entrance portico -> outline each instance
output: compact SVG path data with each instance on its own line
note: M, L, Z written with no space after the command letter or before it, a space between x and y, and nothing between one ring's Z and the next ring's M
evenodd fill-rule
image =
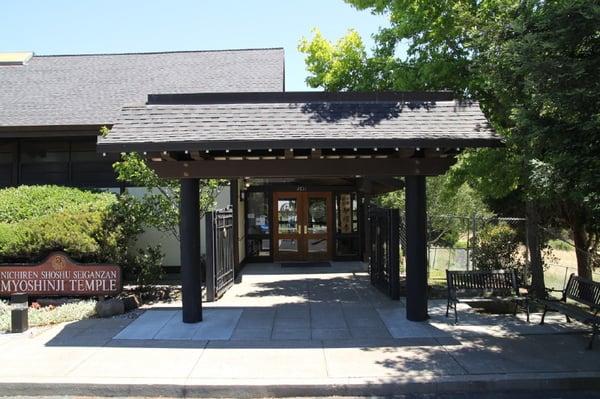
M201 321L199 242L198 193L198 179L219 178L234 180L238 230L242 243L237 249L239 262L246 258L250 237L246 224L250 219L268 245L261 251L276 260L316 260L333 258L344 236L337 236L337 225L346 215L335 216L343 205L336 206L344 193L357 204L356 216L349 212L351 224L364 225L368 222L358 207L368 203L371 196L398 188L401 183L395 178L404 177L406 197L407 243L407 319L418 321L427 319L426 214L425 177L444 174L455 161L455 156L466 147L497 146L501 142L490 128L478 105L455 102L448 93L220 93L161 95L149 95L147 104L122 108L121 116L108 136L99 140L100 151L109 152L135 151L145 154L149 165L162 177L181 179L181 239L184 322ZM251 214L242 199L251 193L252 180L262 179L266 186L264 201L271 204L266 215ZM287 186L304 187L299 181L307 178L316 182L310 190L276 190L277 179L286 179ZM366 248L366 231L357 227L356 236L362 249ZM343 179L346 188L336 191Z

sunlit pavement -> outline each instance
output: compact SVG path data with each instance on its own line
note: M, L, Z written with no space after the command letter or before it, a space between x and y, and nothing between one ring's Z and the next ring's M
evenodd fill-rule
M180 311L175 307L150 309L135 320L124 318L86 320L14 335L0 335L0 394L73 394L166 396L197 395L210 396L217 391L219 396L336 395L377 395L413 393L476 392L489 390L589 388L600 384L600 341L592 351L586 350L589 334L580 324L568 323L560 315L550 315L545 326L538 325L540 314L533 314L529 325L523 316L481 314L466 306L459 308L460 324L445 316L445 300L430 300L430 320L422 323L407 322L403 301L391 301L371 286L363 263L334 263L330 268L284 269L275 264L249 265L237 283L217 302L205 304L203 323L182 324Z

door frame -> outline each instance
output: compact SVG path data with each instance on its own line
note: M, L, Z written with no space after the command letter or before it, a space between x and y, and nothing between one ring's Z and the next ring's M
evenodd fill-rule
M274 191L272 197L273 210L272 217L272 249L273 259L275 262L288 261L306 261L329 260L333 259L333 233L334 227L333 200L332 193L327 191ZM325 198L327 203L327 233L308 233L308 208L309 198ZM288 233L280 234L278 223L278 199L295 198L297 202L297 226L295 233ZM278 240L281 238L296 239L298 244L298 249L297 253L291 254L280 254L278 248ZM320 238L325 236L327 241L327 251L324 253L310 254L308 251L308 240L312 238Z

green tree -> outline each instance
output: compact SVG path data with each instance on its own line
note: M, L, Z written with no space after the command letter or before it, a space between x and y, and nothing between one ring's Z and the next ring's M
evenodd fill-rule
M531 231L536 231L541 206L570 227L583 254L593 252L597 243L598 179L597 175L598 149L598 60L600 15L598 1L537 1L498 0L435 2L415 0L345 0L356 8L388 15L390 23L375 35L375 48L368 54L360 37L353 31L333 45L317 31L311 40L302 39L298 48L306 54L309 85L330 90L422 90L451 89L459 96L477 98L496 130L506 138L506 148L498 150L487 149L467 152L453 169L451 178L457 188L466 181L487 199L519 198L526 207ZM543 294L543 273L540 260L532 258L534 289ZM589 256L578 256L579 275L591 276ZM530 239L532 256L539 253L536 233ZM405 55L397 49L407 48Z
M179 193L180 187L178 179L167 179L161 178L149 167L144 159L138 153L127 153L122 155L121 161L116 162L113 166L117 174L117 179L134 186L147 188L142 196L134 199L138 202L137 206L144 210L144 219L147 227L152 227L164 232L169 232L179 240ZM201 181L199 209L201 217L207 212L214 209L216 198L225 182L220 180L211 179Z
M466 219L476 214L482 217L490 217L492 214L478 193L465 183L461 184L458 189L450 188L447 175L442 175L428 178L426 182L427 188L427 211L429 222L429 235L428 239L431 244L442 243L453 246L467 230L467 224ZM405 200L404 191L400 190L383 195L378 198L378 203L384 206L404 209Z

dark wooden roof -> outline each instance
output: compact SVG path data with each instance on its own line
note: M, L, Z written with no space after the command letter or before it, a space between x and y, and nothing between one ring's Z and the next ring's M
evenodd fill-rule
M383 148L450 147L483 147L500 145L500 139L491 128L477 103L462 103L454 101L449 93L325 93L311 92L281 93L225 93L217 94L150 95L147 104L134 105L123 108L109 136L99 139L99 149L104 152L141 151L228 150L262 149L379 147Z
M8 132L25 127L31 132L41 131L30 127L111 125L117 118L122 106L133 103L144 103L149 93L162 93L272 91L284 91L284 59L283 48L266 49L113 54L34 56L24 65L0 66L0 131Z

